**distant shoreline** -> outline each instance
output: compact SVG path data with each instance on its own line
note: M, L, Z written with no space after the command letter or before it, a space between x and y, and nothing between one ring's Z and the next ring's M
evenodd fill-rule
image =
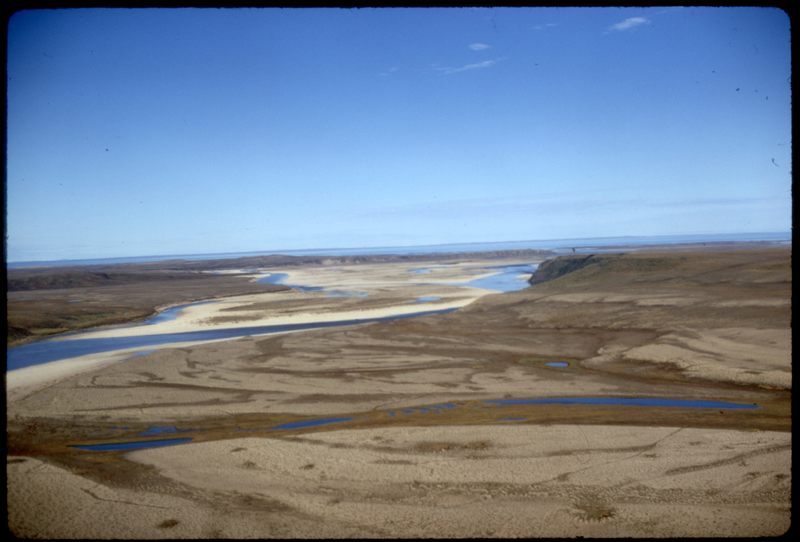
M589 249L628 248L638 248L668 245L680 245L704 243L791 243L792 232L744 232L733 234L697 234L602 237L490 242L474 242L408 246L331 248L251 251L242 252L154 255L100 258L14 261L7 262L7 269L16 269L42 267L62 267L148 263L172 261L203 261L235 259L264 256L314 256L323 257L386 256L435 255L517 250L569 250L573 248Z

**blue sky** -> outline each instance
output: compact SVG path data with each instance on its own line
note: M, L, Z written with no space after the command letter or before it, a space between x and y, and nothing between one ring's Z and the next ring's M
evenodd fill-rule
M791 227L790 19L781 10L765 8L381 8L377 9L68 9L18 12L8 27L7 260L11 261L338 247L382 246L603 236L788 231Z

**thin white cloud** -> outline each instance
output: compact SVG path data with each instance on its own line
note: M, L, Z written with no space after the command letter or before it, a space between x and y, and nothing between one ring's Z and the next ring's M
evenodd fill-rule
M483 43L478 42L468 45L468 48L474 51L478 51L485 50L491 47L490 46L490 45Z
M650 20L644 17L631 17L624 20L609 27L609 31L623 31L640 26L644 24L650 23Z
M543 24L540 24L533 27L536 31L541 30L558 26L558 24L556 23L547 23Z
M478 69L482 69L489 68L495 65L500 59L493 59L475 63L468 64L458 67L439 67L433 68L447 75L467 71Z
M387 76L393 73L395 73L400 70L399 69L399 68L395 66L390 68L383 72L380 72L379 75L383 76Z
M412 219L428 218L447 219L455 217L468 216L554 215L559 215L579 208L585 211L614 212L631 209L654 211L663 210L680 210L700 212L716 209L738 209L750 207L761 207L785 202L785 198L777 197L736 197L669 199L599 195L590 193L579 198L572 194L558 194L557 193L530 198L525 196L472 199L449 199L415 203L399 206L365 210L358 215L369 218L380 217L400 217Z

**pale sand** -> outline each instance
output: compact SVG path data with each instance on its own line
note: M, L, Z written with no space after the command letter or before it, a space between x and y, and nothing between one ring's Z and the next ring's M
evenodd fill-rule
M420 304L406 303L379 308L358 310L333 310L325 312L301 312L292 314L276 315L265 314L257 319L252 316L253 311L242 311L238 313L230 309L260 302L277 302L281 300L272 294L258 294L250 296L238 296L229 300L188 307L176 319L146 326L139 326L102 330L65 336L62 340L74 340L94 338L123 337L177 333L218 329L225 329L288 324L301 324L317 322L331 322L343 320L379 318L409 314L426 311L459 308L467 305L482 296L493 292L486 290L471 289L475 292L470 296L460 295L457 300ZM248 319L214 324L209 321L215 318L234 316L240 313ZM446 300L448 294L440 292L435 294Z
M471 260L452 264L426 264L392 263L364 264L323 267L311 267L307 266L266 269L260 269L258 274L253 275L255 280L274 274L286 273L288 277L281 283L290 284L300 284L308 286L319 286L332 289L356 289L362 287L378 287L407 286L411 284L439 283L458 283L489 276L498 273L500 269L486 271L485 267L505 264L509 265L531 263L527 261ZM429 273L419 274L412 271L419 268L430 269Z
M254 277L267 276L272 273L285 273L289 275L285 283L312 286L323 286L328 290L351 290L365 292L370 296L364 301L372 303L386 296L385 306L360 309L337 309L337 298L328 298L326 293L306 292L267 293L231 297L185 308L175 319L146 326L136 325L125 327L118 326L64 336L58 340L76 340L94 338L125 337L188 332L192 331L317 322L329 322L341 320L377 318L410 314L422 311L451 309L463 307L488 294L497 294L495 291L452 284L492 275L498 271L486 272L483 268L488 265L499 265L497 261L473 262L441 267L426 275L409 274L409 264L383 264L343 266L328 268L281 268ZM282 303L299 299L314 300L321 310L312 309L288 312L280 307ZM442 298L434 302L414 303L422 295ZM255 311L247 307L254 304L269 304L275 308ZM215 323L213 319L226 318L224 322Z
M233 538L277 538L290 536L295 538L350 537L356 534L353 528L337 527L333 521L323 525L306 518L284 517L279 506L271 512L269 502L253 506L252 501L258 502L258 495L247 496L246 500L237 502L235 492L214 496L208 495L214 500L194 499L161 493L145 487L132 490L99 484L69 471L32 458L9 456L7 468L7 523L12 533L21 538L60 539L104 539Z
M723 328L710 330L689 330L670 333L659 337L655 343L629 349L622 354L624 359L671 364L680 368L689 375L713 380L766 385L790 389L792 384L791 361L791 329L780 329Z
M791 329L771 328L765 321L762 328L729 327L709 328L707 321L702 327L694 323L690 326L668 324L673 330L660 336L651 343L627 349L617 348L612 351L607 347L583 363L596 368L603 362L621 359L633 362L642 361L664 364L682 370L687 376L709 380L759 385L779 388L792 389L791 358ZM699 290L688 296L653 293L620 294L611 292L571 293L548 295L531 299L555 303L583 305L590 314L592 304L614 304L618 306L655 307L675 307L677 311L694 307L721 307L733 311L756 307L770 308L791 306L791 299L757 298L718 301Z
M463 426L390 428L320 432L288 439L248 438L192 444L131 452L127 458L156 468L160 474L188 486L194 495L216 495L223 510L225 501L248 496L268 503L260 514L239 512L236 524L200 505L154 493L117 491L34 461L9 465L10 523L13 529L26 519L25 509L37 498L37 508L59 512L46 523L25 525L44 536L63 535L65 524L69 533L108 536L151 536L157 523L171 517L180 522L163 536L233 536L260 537L274 535L272 506L286 523L297 522L297 531L287 530L283 536L307 536L307 520L316 520L316 536L338 536L347 531L393 537L453 537L644 536L667 537L698 536L765 536L783 534L790 526L791 438L790 433L624 426ZM102 518L135 516L137 521L108 523Z

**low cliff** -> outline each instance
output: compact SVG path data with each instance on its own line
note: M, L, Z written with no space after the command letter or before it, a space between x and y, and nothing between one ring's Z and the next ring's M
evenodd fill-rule
M600 262L604 258L594 255L582 256L561 256L541 263L528 281L532 285L555 279L567 274Z

